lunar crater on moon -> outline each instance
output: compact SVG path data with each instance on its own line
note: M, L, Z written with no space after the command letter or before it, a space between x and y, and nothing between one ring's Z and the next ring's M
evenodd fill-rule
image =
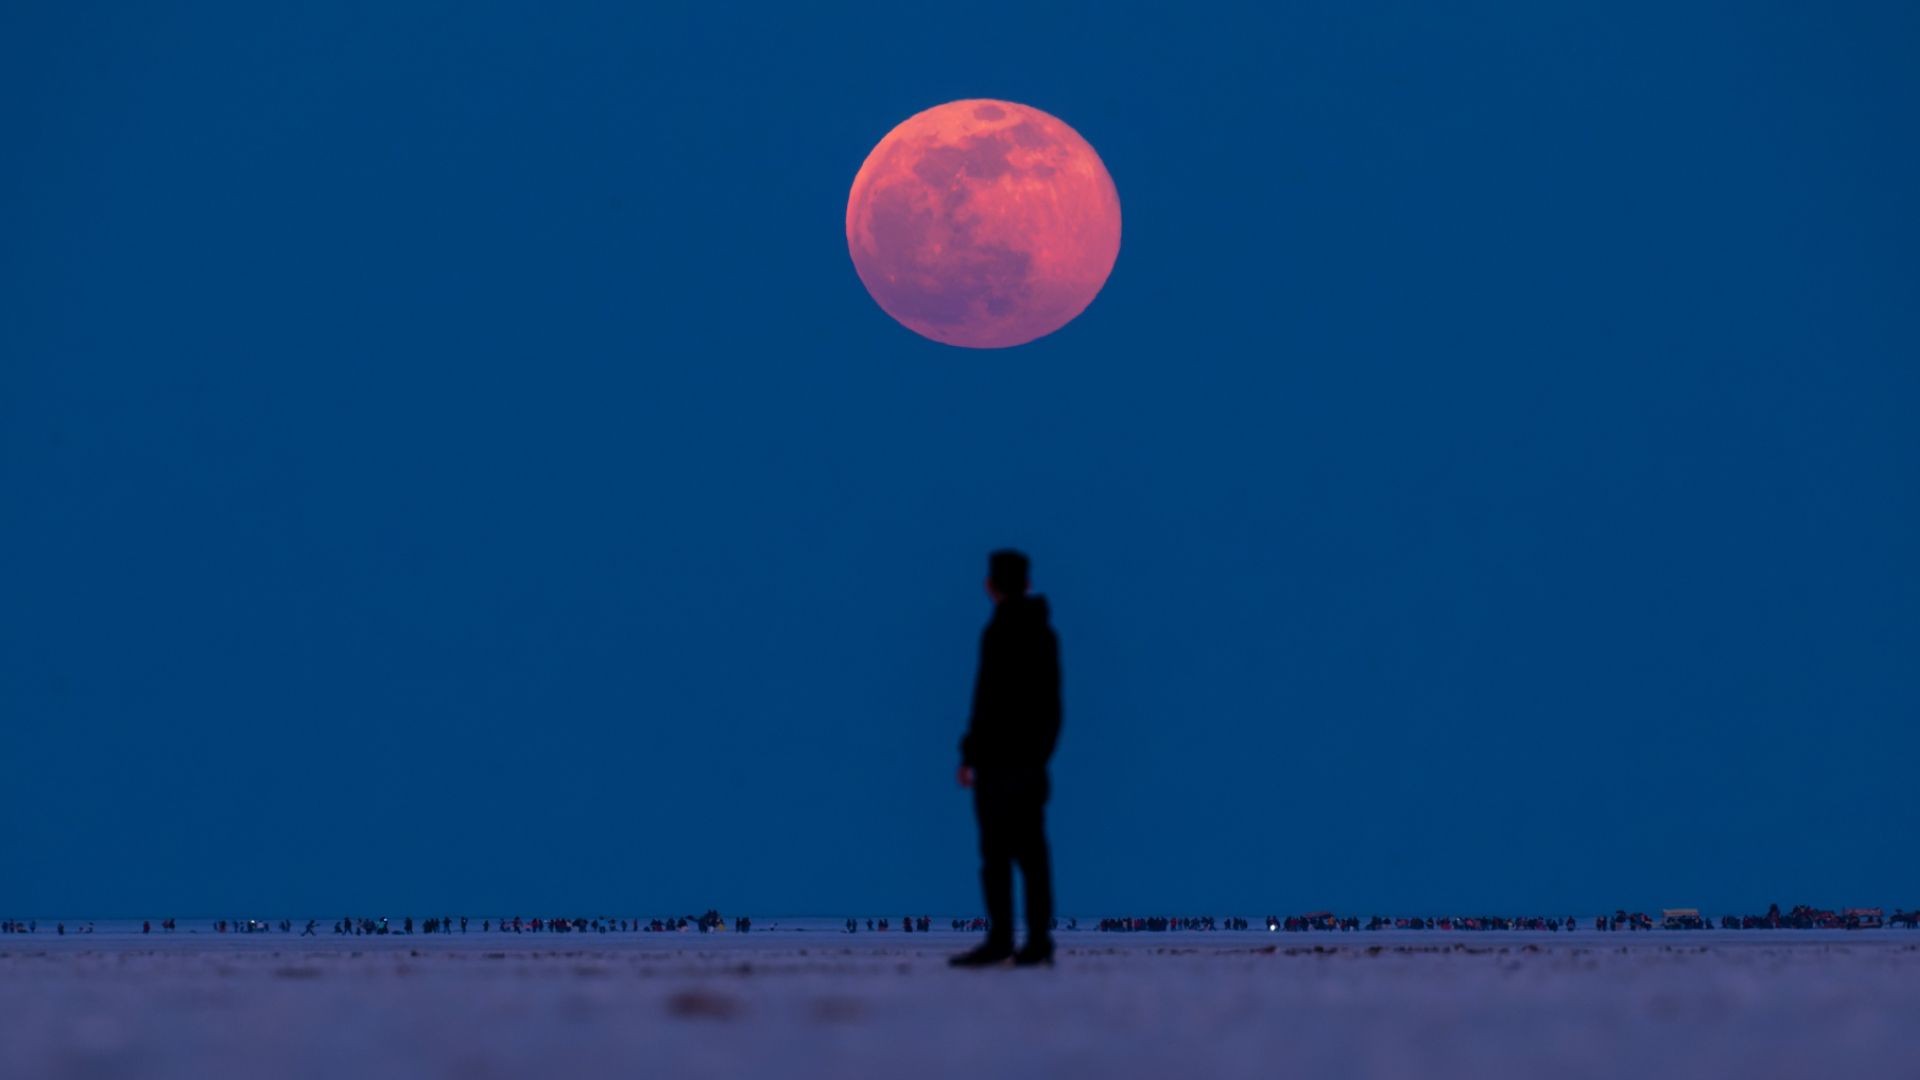
M1112 180L1092 147L1066 124L1039 110L1010 102L977 100L948 103L915 115L891 131L870 154L855 179L847 210L847 237L856 270L872 297L892 318L925 337L953 345L990 349L1022 344L1059 329L1082 312L1104 285L1119 251L1120 210Z

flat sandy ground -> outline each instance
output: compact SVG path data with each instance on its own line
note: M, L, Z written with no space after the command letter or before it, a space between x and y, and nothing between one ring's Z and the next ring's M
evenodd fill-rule
M1386 933L1062 933L1060 965L1052 970L950 971L943 960L971 935L777 931L748 934L492 935L389 937L104 933L56 938L43 927L35 936L0 936L0 1077L320 1077L359 1080L387 1077L1120 1077L1920 1077L1920 934L1905 931L1507 934Z

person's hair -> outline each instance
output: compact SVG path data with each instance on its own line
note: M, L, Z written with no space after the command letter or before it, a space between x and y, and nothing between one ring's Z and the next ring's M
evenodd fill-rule
M990 553L988 579L995 591L1002 597L1016 597L1025 595L1029 586L1029 573L1030 561L1026 555L1014 549L1002 549Z

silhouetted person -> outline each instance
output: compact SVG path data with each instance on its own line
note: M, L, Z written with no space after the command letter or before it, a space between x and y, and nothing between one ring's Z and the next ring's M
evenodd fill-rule
M1044 830L1044 810L1049 794L1047 766L1058 738L1062 712L1057 638L1050 625L1046 599L1029 594L1029 560L1020 552L1003 549L990 554L986 589L996 608L983 634L969 727L961 742L960 786L972 788L980 840L981 880L988 919L987 940L974 950L950 959L955 966L986 966L1013 957L1017 965L1051 964L1054 948L1049 931L1053 918L1048 846ZM1016 954L1014 950L1012 879L1016 862L1024 879L1029 942Z

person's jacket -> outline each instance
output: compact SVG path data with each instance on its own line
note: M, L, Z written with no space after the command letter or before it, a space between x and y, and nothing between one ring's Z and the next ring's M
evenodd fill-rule
M1061 726L1062 706L1057 638L1049 623L1049 608L1044 596L1018 596L1000 601L983 633L969 727L960 744L962 765L989 771L1043 769L1054 750Z

